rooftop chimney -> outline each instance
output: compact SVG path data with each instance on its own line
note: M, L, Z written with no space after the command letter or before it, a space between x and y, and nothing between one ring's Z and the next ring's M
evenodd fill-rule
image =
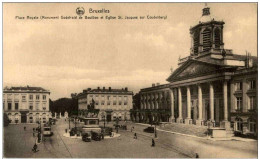
M90 88L86 89L89 91L92 89Z
M97 87L98 90L100 90L100 87Z
M111 87L109 87L109 91L111 91Z
M105 90L105 87L103 87L103 90Z
M159 84L161 83L157 83L157 86L161 85Z
M128 91L128 87L125 87L125 91Z
M152 83L152 87L155 87L155 83Z

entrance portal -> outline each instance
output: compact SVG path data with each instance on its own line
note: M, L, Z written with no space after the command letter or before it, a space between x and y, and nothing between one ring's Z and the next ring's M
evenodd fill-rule
M21 123L27 123L27 117L25 113L22 113L21 116Z

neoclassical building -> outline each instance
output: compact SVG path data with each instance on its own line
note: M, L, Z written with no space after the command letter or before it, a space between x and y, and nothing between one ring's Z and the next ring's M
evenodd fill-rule
M152 120L158 120L155 117L159 109L164 109L166 113L158 113L165 118L158 119L164 121L176 122L182 124L194 124L200 126L211 124L212 126L224 128L228 131L234 131L243 134L257 135L257 99L258 95L257 90L258 63L257 58L252 56L248 53L245 55L237 55L232 50L224 48L223 36L224 22L214 19L210 14L210 8L206 6L203 10L202 16L198 24L190 28L191 43L190 56L178 60L178 68L171 73L167 80L169 83L165 85L161 85L143 89L140 90L141 98L141 109L136 114L141 118L140 122L151 122L149 119L141 120L145 117Z
M3 93L3 105L4 111L8 116L9 120L13 123L35 123L39 121L41 121L44 123L48 121L51 117L51 113L49 109L49 99L50 91L44 89L40 87L33 87L28 86L24 87L12 87L8 88L8 87L4 88Z
M95 103L95 109L99 109L100 110L98 116L99 119L101 120L105 118L108 121L112 121L116 119L117 118L120 120L130 120L130 111L133 107L132 99L133 95L133 91L128 91L128 88L116 89L112 89L110 86L107 90L104 86L103 88L98 87L97 89L93 89L89 88L82 91L84 92L78 94L77 98L78 102L79 116L84 116L84 110L87 110L89 105L93 102Z

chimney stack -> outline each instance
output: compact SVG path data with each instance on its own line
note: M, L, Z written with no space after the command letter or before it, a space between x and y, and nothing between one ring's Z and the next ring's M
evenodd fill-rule
M105 87L103 87L103 90L105 90Z
M125 87L125 91L128 91L128 87Z
M159 84L161 83L157 83L157 86L161 85Z
M92 89L90 88L86 89L89 91Z
M155 87L155 83L152 83L152 87Z
M100 90L100 87L97 87L98 90Z
M109 91L111 91L111 87L109 87Z

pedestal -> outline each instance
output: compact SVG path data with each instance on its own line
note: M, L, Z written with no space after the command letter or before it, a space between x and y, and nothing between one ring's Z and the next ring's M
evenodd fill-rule
M181 118L177 118L177 123L183 123L183 119Z
M224 121L220 122L220 127L222 128L229 129L230 127L230 122L228 121Z
M198 119L197 121L196 119L196 125L202 126L203 124L203 120Z
M189 119L185 119L185 124L190 125L188 124L192 124L192 119L188 118Z
M170 120L172 123L175 123L175 118L173 117L171 117Z

